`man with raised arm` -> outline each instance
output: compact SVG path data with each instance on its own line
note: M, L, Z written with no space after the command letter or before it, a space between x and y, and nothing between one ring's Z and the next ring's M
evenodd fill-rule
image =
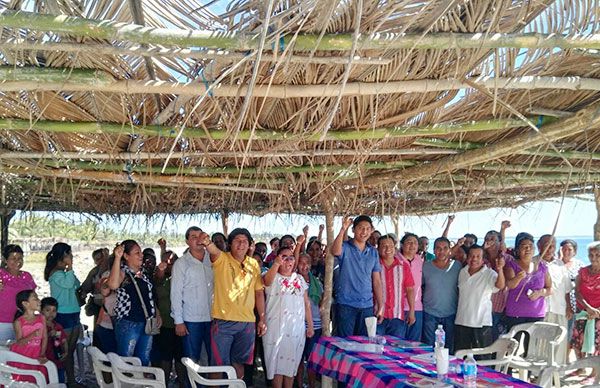
M367 335L365 322L365 318L376 315L380 324L383 320L384 307L382 294L381 269L377 250L366 242L373 231L371 218L365 215L361 215L355 219L345 218L339 233L332 245L331 252L336 257L339 267L339 274L336 285L337 321L337 336L344 337L355 335ZM351 225L353 229L354 237L344 242L344 237ZM373 294L375 298L375 305L373 299Z
M249 231L243 228L235 228L228 236L229 252L224 252L217 248L206 233L200 233L200 243L205 246L209 253L214 275L214 298L212 306L211 347L211 365L231 365L235 368L238 378L243 378L244 372L243 364L252 364L255 336L255 330L260 337L265 334L267 329L265 321L265 301L260 266L256 260L246 255L249 247L253 240ZM259 320L257 324L254 313L255 306L258 313Z

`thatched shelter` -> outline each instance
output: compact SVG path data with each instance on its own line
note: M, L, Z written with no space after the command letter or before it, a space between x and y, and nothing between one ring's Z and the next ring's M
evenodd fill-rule
M268 212L331 213L414 214L509 206L552 196L584 194L599 177L600 115L600 34L600 7L597 0L368 1L267 1L203 2L199 0L11 0L0 0L0 79L0 164L2 209L63 210L99 213L188 213L234 211L255 214Z

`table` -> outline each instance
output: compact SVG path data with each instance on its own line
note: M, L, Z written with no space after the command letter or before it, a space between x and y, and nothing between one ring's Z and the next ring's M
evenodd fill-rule
M321 337L314 347L309 358L307 367L319 374L330 377L346 384L351 387L406 387L427 386L427 380L432 381L436 379L436 369L434 364L421 360L416 360L412 357L431 352L433 348L422 344L399 340L394 337L386 336L387 343L384 348L383 354L343 350L342 346L348 348L348 341L362 343L368 343L368 339L364 337L351 337L342 339L338 337ZM536 386L485 367L478 367L478 387L513 387L523 388ZM459 387L463 386L462 376L453 372L455 365L460 365L463 361L455 360L450 362L450 372L448 377L453 385ZM399 342L410 347L400 347Z

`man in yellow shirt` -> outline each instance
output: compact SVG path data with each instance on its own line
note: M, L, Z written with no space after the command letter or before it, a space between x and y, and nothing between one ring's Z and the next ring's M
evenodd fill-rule
M214 274L214 298L212 307L211 346L211 361L213 365L231 365L235 368L238 378L243 378L244 372L243 364L252 364L255 336L255 327L259 336L264 335L267 329L264 318L265 312L265 301L260 266L256 260L246 255L248 249L253 240L249 231L243 228L236 228L228 235L228 245L231 252L223 252L212 242L208 234L204 233L200 236L200 241L209 252ZM260 320L255 326L256 318L254 314L255 306Z

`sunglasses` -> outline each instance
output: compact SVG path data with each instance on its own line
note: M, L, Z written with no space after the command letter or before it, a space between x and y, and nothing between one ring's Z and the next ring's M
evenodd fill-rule
M282 260L287 261L291 261L295 260L295 257L293 256L284 256L283 255Z

